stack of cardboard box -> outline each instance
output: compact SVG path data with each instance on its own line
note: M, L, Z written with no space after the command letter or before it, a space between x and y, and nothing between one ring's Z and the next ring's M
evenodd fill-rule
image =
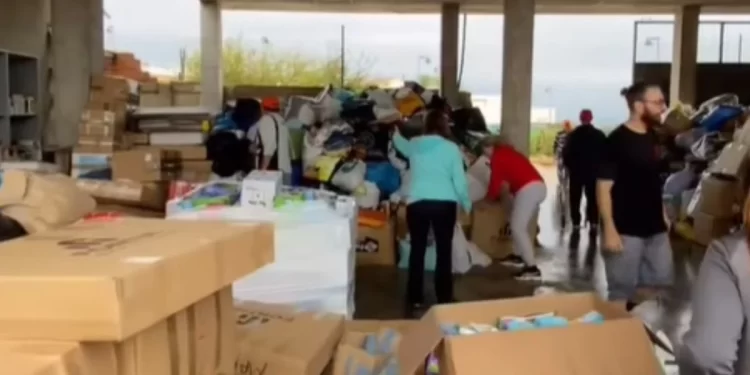
M692 198L686 208L687 214L693 218L693 229L695 233L695 241L702 245L708 245L712 240L727 234L738 224L742 221L740 214L747 192L745 188L748 176L748 157L750 149L750 120L744 126L736 131L732 142L725 146L716 160L709 168L702 178Z
M178 82L166 83L149 82L140 85L140 106L149 108L168 107L194 107L200 105L200 87L198 83L194 82Z
M105 55L105 70L106 74L126 78L140 82L152 82L156 80L155 78L150 76L149 73L143 71L141 61L134 56L134 54L125 52L107 52Z
M5 243L0 256L0 302L4 307L0 312L0 374L27 375L146 375L233 374L237 355L236 318L233 305L231 286L233 281L273 261L273 228L269 225L237 225L214 223L177 222L143 219L121 219L117 222L91 221Z

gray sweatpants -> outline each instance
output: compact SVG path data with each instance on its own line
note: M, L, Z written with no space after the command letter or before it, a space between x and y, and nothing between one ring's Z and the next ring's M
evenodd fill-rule
M632 300L636 295L638 288L663 288L670 287L673 282L673 263L672 252L668 233L664 232L648 237L638 237L625 235L621 236L623 249L620 253L603 252L603 258L605 266L608 288L609 300L615 301Z
M510 222L510 226L514 253L522 258L527 265L532 266L536 265L535 258L534 243L532 239L529 235L529 229L531 222L535 218L541 204L547 196L547 190L544 182L538 181L527 184L517 192L514 197Z

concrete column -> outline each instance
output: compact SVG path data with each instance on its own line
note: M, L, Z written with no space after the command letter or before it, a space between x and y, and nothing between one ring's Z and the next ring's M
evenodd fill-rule
M671 68L670 83L670 102L680 101L687 104L695 105L696 97L697 62L700 8L698 5L688 5L680 8L675 15L674 30L673 55Z
M502 83L501 134L519 151L528 155L531 124L533 49L535 8L535 0L504 0L503 63Z
M441 92L451 106L458 106L458 93L459 89L457 84L458 72L458 50L459 28L459 15L460 7L458 3L443 3L441 9L441 49L440 72Z
M50 115L45 133L45 142L50 149L61 149L73 147L77 141L78 135L78 129L81 113L88 100L88 92L91 70L91 34L89 1L69 0L56 0L51 2L51 34L50 59L52 70L50 81L50 91L52 95Z
M201 105L211 109L220 110L222 106L223 87L222 76L222 48L223 44L221 11L220 7L217 3L201 2L201 9Z
M104 43L104 13L103 0L88 0L90 15L90 27L89 27L91 50L90 56L91 70L92 74L103 74L105 62L104 57L105 48Z

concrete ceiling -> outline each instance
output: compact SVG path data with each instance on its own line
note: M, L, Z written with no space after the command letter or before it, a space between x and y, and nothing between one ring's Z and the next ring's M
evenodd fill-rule
M439 13L440 4L449 1L437 0L214 0L219 2L224 9L305 12L343 12L414 13ZM699 3L694 0L537 0L538 13L560 13L574 14L589 13L612 14L645 14L674 13L674 7ZM750 13L750 0L702 0L702 13L725 14ZM502 13L503 0L460 0L463 10L472 13Z

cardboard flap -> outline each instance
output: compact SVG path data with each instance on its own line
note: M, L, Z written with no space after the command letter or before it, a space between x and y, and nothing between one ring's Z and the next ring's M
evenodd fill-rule
M397 353L400 374L413 374L421 367L430 353L440 344L444 337L435 313L435 308L431 308L423 317L419 322L414 324L405 331L401 339Z
M630 375L660 375L662 370L641 323L635 319L621 319L599 324L579 324L569 327L451 337L446 339L446 351L450 353L452 367L448 373L455 374L479 374L492 373L581 375L585 374ZM503 361L497 361L497 353L503 353Z

